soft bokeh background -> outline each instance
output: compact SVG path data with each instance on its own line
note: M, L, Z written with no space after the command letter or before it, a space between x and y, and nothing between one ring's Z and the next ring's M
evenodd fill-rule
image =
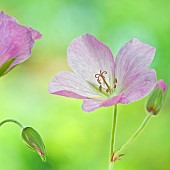
M71 40L85 33L90 33L109 46L115 56L122 45L133 37L135 37L157 48L156 55L152 67L156 69L158 79L165 79L168 84L170 84L170 23L170 0L144 0L140 1L136 0L105 0L107 1L91 0L15 0L12 1L0 0L0 9L11 15L16 17L20 23L30 26L38 30L43 34L43 38L36 42L33 52L32 57L27 61L13 70L7 75L0 79L1 102L0 111L0 118L15 118L23 122L25 125L34 127L41 135L44 140L48 154L47 163L43 164L37 154L26 148L20 138L21 130L16 124L9 123L1 127L0 138L0 170L92 170L107 170L108 156L112 114L112 108L101 108L92 113L86 113L81 110L82 101L48 94L47 89L48 83L54 75L63 70L69 69L66 60L66 53L67 47ZM169 162L170 158L170 112L169 105L170 95L168 94L163 108L160 114L152 119L150 123L141 135L130 148L125 151L125 155L122 159L116 163L115 170L169 170L170 166ZM144 107L147 98L142 100L128 105L119 105L119 115L117 137L117 147L120 147L136 129L145 117L145 112Z

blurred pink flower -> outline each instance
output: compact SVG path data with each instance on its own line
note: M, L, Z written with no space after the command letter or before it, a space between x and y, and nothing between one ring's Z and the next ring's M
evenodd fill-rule
M67 55L68 64L74 72L70 71L65 71L57 74L49 84L49 93L64 96L75 98L84 99L82 107L84 111L92 111L100 107L105 106L105 107L115 105L113 104L119 103L126 104L140 99L147 95L155 85L156 81L156 75L155 70L148 69L154 57L155 52L155 48L136 39L131 40L121 48L117 56L115 62L113 56L109 48L105 45L99 41L93 36L88 34L85 34L76 39L72 41L68 48Z
M10 16L9 16L3 12L0 12L0 60L0 76L4 75L5 74L9 71L15 66L19 64L24 61L30 57L32 48L34 43L34 40L41 38L41 34L37 31L32 29L32 28L25 26L19 24L16 19ZM8 64L4 66L5 63L9 63ZM7 62L10 61L12 62Z

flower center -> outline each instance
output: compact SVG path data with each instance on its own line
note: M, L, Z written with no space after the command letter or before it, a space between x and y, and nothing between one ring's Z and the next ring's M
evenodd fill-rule
M101 93L104 89L105 92L110 94L115 91L117 80L118 79L114 78L113 87L113 89L111 89L111 88L108 84L106 80L104 75L108 74L107 73L107 71L103 71L102 73L101 69L99 74L95 74L95 78L96 78L99 85L99 89Z

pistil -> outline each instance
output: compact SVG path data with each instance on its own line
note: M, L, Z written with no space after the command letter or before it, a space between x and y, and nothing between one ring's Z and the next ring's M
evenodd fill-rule
M99 85L99 90L101 93L104 88L106 92L106 93L113 94L111 93L115 92L117 80L115 77L113 82L113 86L112 90L111 88L107 82L105 78L104 73L106 76L107 72L108 71L103 71L102 73L101 69L99 74L95 74L95 78L97 78L97 81Z
M107 88L106 91L107 93L111 93L111 89L106 80L104 74L107 74L107 71L103 71L102 73L101 69L99 74L95 74L95 78L97 78L97 81L99 85L99 89L102 93L102 88L106 88L104 86L108 87ZM102 82L103 80L103 84Z

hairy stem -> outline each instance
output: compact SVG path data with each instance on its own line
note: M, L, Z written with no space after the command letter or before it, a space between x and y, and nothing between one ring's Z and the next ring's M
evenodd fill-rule
M125 149L139 136L142 131L146 126L150 120L152 115L153 114L148 113L144 120L140 126L136 131L129 139L120 149L117 153L117 155L123 151Z
M116 132L117 118L117 104L114 105L113 120L112 128L111 137L110 151L109 160L109 170L112 170L114 165L114 160L112 159L112 155L115 153L113 153L115 149L115 143L116 137L115 136Z

